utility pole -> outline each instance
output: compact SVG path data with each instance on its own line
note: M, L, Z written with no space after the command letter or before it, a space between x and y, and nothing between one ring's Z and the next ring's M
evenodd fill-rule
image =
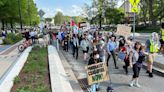
M135 40L135 28L136 22L135 24L136 16L135 12L134 11L134 15L133 19L134 17L133 24L133 37Z
M20 6L20 0L18 0L18 6L19 14L20 24L20 28L22 32L22 19Z

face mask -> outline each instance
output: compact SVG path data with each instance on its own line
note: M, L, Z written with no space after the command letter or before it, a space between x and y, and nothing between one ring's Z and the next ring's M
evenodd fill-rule
M97 55L96 54L95 59L99 59L99 55Z

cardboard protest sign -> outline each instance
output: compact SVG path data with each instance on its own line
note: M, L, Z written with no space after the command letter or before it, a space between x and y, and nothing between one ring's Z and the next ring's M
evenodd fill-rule
M87 68L87 74L88 84L91 85L95 83L98 83L109 80L109 75L107 67L105 63L103 62L95 64L92 65L89 65L85 68Z
M131 32L131 27L123 25L117 25L117 32L115 34L119 35L130 36Z

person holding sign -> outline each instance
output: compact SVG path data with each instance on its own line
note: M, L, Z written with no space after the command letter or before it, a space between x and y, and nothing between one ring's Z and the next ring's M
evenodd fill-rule
M97 51L94 51L90 56L90 58L88 64L89 65L97 64L98 63L102 62ZM96 84L92 84L90 90L90 92L95 92L99 90L99 83L94 83Z

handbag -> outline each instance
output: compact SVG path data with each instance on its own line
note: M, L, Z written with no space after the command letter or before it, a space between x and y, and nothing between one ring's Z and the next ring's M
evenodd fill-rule
M126 56L126 54L122 52L119 52L118 54L118 58L122 60L124 60Z

